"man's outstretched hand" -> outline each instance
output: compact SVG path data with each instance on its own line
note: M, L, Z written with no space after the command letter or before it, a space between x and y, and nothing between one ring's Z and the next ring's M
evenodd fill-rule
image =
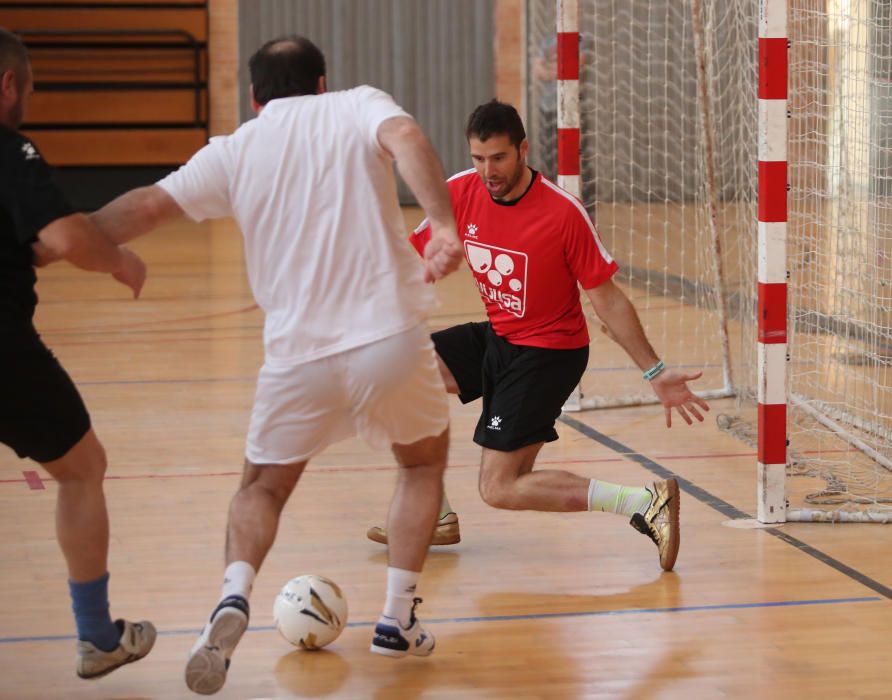
M691 374L686 374L679 371L666 369L650 381L654 391L664 407L667 427L671 427L672 408L676 409L688 425L693 425L691 414L701 423L704 419L698 408L709 411L709 407L706 401L694 394L687 386L687 382L699 379L702 375L702 371Z

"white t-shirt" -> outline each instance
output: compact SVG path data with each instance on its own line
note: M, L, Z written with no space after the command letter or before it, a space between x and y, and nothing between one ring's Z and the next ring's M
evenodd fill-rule
M271 100L257 117L227 136L214 138L182 167L159 182L193 220L233 216L242 230L248 275L257 304L266 312L264 336L267 363L290 366L330 355L394 335L417 325L428 316L435 299L431 286L423 282L423 268L408 243L398 202L392 160L376 139L378 127L385 119L408 115L385 93L366 85L351 90Z

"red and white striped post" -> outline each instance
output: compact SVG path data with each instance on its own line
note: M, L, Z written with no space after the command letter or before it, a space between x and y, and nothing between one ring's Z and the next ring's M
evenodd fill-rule
M579 8L578 0L556 0L557 56L557 184L575 196L581 199L580 156L581 141L579 105L579 71L580 63ZM568 398L563 408L568 411L579 411L581 407L581 392L578 386Z
M786 369L787 353L787 290L786 245L788 181L787 148L788 45L787 30L787 0L760 0L759 49L759 125L758 270L758 463L757 518L762 523L784 522L786 518L785 477L787 445Z
M580 51L579 30L579 13L578 0L557 0L557 129L557 165L558 185L577 197L581 195L580 176L580 149L579 82Z

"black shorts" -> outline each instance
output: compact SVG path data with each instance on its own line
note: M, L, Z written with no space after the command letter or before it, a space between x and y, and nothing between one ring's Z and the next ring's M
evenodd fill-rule
M464 404L483 396L483 409L474 434L474 441L484 447L502 451L512 451L534 443L555 441L558 437L554 425L566 400L578 384L587 365L589 350L587 345L576 349L560 350L514 345L496 335L488 322L461 325L433 333L432 337L437 353L450 370L460 390L459 398Z
M16 330L7 334L8 328L2 328L3 339L0 343L0 441L10 447L22 458L30 458L39 463L51 462L62 457L81 440L91 427L89 414L73 382L54 356L33 330Z

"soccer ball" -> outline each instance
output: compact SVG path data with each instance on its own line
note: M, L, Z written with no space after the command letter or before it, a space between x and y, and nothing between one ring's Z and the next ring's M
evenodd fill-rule
M347 621L348 611L346 599L338 585L326 578L314 575L304 575L292 579L283 586L274 603L273 614L275 625L284 638L294 645L309 650L319 649L331 643L339 636Z

